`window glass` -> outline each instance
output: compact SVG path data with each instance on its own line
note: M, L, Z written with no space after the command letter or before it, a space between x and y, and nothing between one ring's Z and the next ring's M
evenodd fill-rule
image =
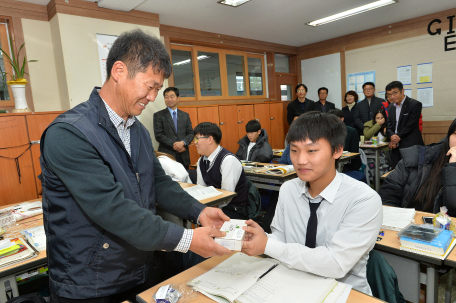
M292 86L290 85L280 85L281 93L281 101L287 101L292 100Z
M179 89L180 97L195 97L194 85L192 65L193 65L191 54L191 51L179 50L171 49L173 68L174 86Z
M0 50L0 100L10 100L8 89L8 85L7 85L6 81L10 79L11 75L9 75L3 79L3 74L6 70L5 69L5 64L7 63L6 58L2 52ZM9 46L7 42L8 41L7 24L2 22L3 20L2 18L0 21L0 48L7 50L9 50ZM6 78L9 76L9 78L7 79Z
M250 91L250 95L254 96L259 95L264 95L263 88L263 73L262 62L261 58L256 58L248 57L248 69L249 77Z
M219 53L204 52L198 51L197 55L199 70L199 75L201 94L202 97L211 96L222 96L221 89L220 69L219 60Z
M290 72L289 65L289 60L288 56L283 55L275 54L274 59L275 68L275 72L285 73L289 73Z
M235 55L231 55L227 54L226 57L226 61L228 84L229 96L242 96L246 95L245 87L244 66L244 56Z

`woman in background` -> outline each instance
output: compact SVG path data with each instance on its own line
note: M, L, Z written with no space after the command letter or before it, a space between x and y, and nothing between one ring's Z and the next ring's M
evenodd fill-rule
M358 100L358 94L354 91L348 91L345 95L344 100L346 101L347 105L348 106L343 107L342 110L344 113L344 122L346 125L354 128L357 129L354 120L354 109ZM358 135L362 135L359 130L358 131Z
M425 146L421 146L417 145L401 150L402 159L397 165L395 170L389 174L379 192L384 205L400 207L415 208L415 210L435 213L439 212L441 206L447 206L449 216L456 216L456 118L450 126L446 137L438 143Z

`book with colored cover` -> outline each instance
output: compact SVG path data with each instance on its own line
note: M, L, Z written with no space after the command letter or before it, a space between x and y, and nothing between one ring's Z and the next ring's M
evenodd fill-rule
M294 165L286 165L282 166L276 166L272 168L268 168L266 171L266 173L281 175L283 175L294 172L295 170L293 166Z
M345 288L339 286L336 290L337 283L336 279L322 277L301 271L291 269L274 259L266 259L254 257L250 257L242 253L236 253L209 271L198 277L193 279L188 283L193 289L202 293L217 302L246 303L302 302L304 292L305 294L305 302L310 303L333 303L337 301L342 294Z
M0 269L4 267L10 266L16 263L21 262L34 257L37 256L37 255L33 249L27 244L25 240L18 238L14 239L9 240L15 245L19 245L21 247L20 248L16 253L0 258Z

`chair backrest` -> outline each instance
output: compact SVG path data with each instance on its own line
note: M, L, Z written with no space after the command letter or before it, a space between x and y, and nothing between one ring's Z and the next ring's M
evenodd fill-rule
M155 152L155 153L157 157L161 156L165 156L175 161L175 158L171 155L167 153L156 151Z
M249 219L253 219L260 215L261 213L261 196L258 190L248 178L247 181L249 186L248 195L247 209L248 217Z

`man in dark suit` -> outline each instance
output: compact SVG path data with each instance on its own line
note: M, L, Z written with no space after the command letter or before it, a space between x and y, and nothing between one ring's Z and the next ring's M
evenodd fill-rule
M417 145L425 145L419 128L419 120L422 108L422 103L405 95L402 83L398 81L393 81L386 86L386 95L391 103L388 108L387 135L390 141L389 146L392 150L392 157L393 167L395 167L402 158L400 152L401 149Z
M333 109L335 109L335 104L326 100L329 91L328 90L326 87L322 87L318 89L319 101L315 102L314 106L314 110L316 111L320 111L324 113L326 113Z
M190 163L189 146L193 139L193 131L191 121L188 113L182 111L177 109L177 105L179 101L179 90L174 87L167 87L164 91L165 102L168 107L155 113L154 114L154 131L155 137L159 144L158 151L170 154L171 155L188 170Z
M293 122L295 118L303 113L314 110L314 104L315 102L311 100L306 98L307 90L307 86L303 84L298 84L295 89L296 94L297 98L293 101L288 104L287 109L287 120L290 126L292 122Z
M378 110L382 108L382 102L386 101L382 99L375 96L375 84L372 82L367 82L363 84L363 92L365 96L365 99L357 103L356 107L354 110L354 118L357 129L362 133L364 129L364 123L365 123L373 119L375 114Z

